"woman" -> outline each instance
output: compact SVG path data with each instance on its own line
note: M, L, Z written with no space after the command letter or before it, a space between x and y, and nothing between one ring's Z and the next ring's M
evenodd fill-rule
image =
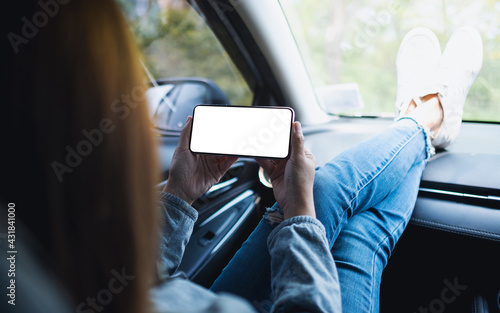
M18 52L11 52L13 61L7 72L14 77L9 86L9 130L16 133L5 171L13 184L0 198L24 208L19 215L51 256L51 265L66 288L78 311L145 312L150 310L149 291L155 280L155 262L158 244L157 235L160 225L154 190L158 170L144 96L145 84L138 61L139 56L120 10L112 0L75 0L59 6L59 11L26 43L17 45ZM407 197L406 206L414 201L419 179L430 151L424 127L438 132L438 138L454 134L441 129L455 129L457 122L446 123L458 102L450 105L440 86L428 93L421 94L422 86L415 80L418 92L413 89L402 97L407 109L401 109L401 115L410 114L410 119L404 119L379 138L390 144L395 139L405 143L394 157L381 150L380 160L389 160L387 175L397 173L403 177L396 182L389 180L381 185L371 184L359 198L364 204L353 202L346 190L375 172L368 170L356 171L354 165L380 166L377 160L356 159L341 167L361 176L345 180L345 185L332 188L331 182L343 182L327 166L314 173L314 157L306 150L299 123L294 124L291 158L275 165L265 160L259 161L272 178L277 204L266 220L284 220L279 226L262 222L213 287L243 295L245 290L256 290L246 282L251 281L268 297L272 289L273 311L341 312L342 271L338 276L330 248L341 241L357 217L364 217L363 212L382 212L372 208L379 204L390 208L394 203L385 199ZM221 177L235 159L194 155L186 149L190 131L188 126L182 132L179 146L175 153L168 182L162 195L165 230L162 239L162 264L168 271L174 272L196 216L195 210L189 205ZM213 294L179 278L172 278L151 291L158 311L252 312L254 308L238 297ZM327 190L334 190L353 203L352 208L334 208L343 202L325 196ZM405 183L415 195L408 196L396 187ZM110 284L118 274L126 282L120 287ZM121 290L112 294L112 300L102 297L104 289ZM34 17L40 8L31 2L31 14L21 14ZM380 269L365 276L364 280L377 279ZM373 152L383 143L373 139L370 143ZM418 96L425 96L421 105L408 100ZM258 279L246 280L246 275L265 274ZM28 198L24 187L28 176L30 185ZM352 151L344 154L344 160L357 155ZM27 162L22 159L24 155L37 156ZM356 294L342 290L342 298ZM271 299L248 296L249 301ZM397 229L402 232L406 213ZM30 174L18 175L20 167ZM353 257L352 264L365 266ZM349 250L334 247L332 252ZM21 20L14 29L22 29ZM411 138L413 149L407 149Z
M457 30L450 39L442 55L438 40L431 31L421 28L414 29L404 38L397 57L398 79L398 98L396 102L399 118L393 127L345 152L316 171L313 184L310 177L312 155L304 149L300 129L296 124L290 160L272 162L258 160L273 181L273 191L277 202L217 279L211 289L217 292L230 292L248 299L261 311L285 312L297 310L316 312L378 312L379 291L382 272L395 245L409 221L416 199L421 176L427 162L434 152L434 148L445 148L454 141L459 131L465 98L481 67L482 61L482 43L479 34L473 29L466 27ZM227 158L209 162L206 157L192 154L188 148L190 120L189 118L172 161L169 181L164 190L171 198L174 194L186 213L196 216L195 210L188 205L204 193L225 171L234 160ZM302 245L296 243L301 240L285 241L286 251L276 252L276 238L281 231L292 224L307 228L308 222L299 218L317 217L327 231L316 230L316 240L326 235L327 244L335 261L321 249L308 248L321 246L312 241ZM172 308L188 308L186 302L177 303L178 292L169 288L168 283L155 294L157 303L166 303ZM172 274L180 260L167 253L165 260ZM206 172L219 174L207 182ZM185 239L176 242L186 242L191 231L184 231ZM277 227L275 221L285 221ZM341 294L335 286L340 283ZM177 247L180 256L183 247ZM171 238L167 231L164 238Z

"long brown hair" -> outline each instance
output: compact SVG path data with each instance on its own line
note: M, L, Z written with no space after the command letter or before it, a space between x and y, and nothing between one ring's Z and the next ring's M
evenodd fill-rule
M13 153L4 169L10 179L11 187L2 197L6 201L17 201L19 215L50 254L53 265L70 294L75 305L83 312L89 298L96 298L99 306L107 312L148 312L148 290L152 283L157 249L158 213L155 185L158 171L154 138L152 134L144 95L146 84L139 60L140 56L121 10L113 0L71 0L52 8L52 15L45 11L46 20L37 19L36 35L17 43L17 51L11 51L11 57L8 107ZM32 1L31 11L23 14L30 23L41 8L38 1ZM12 31L22 37L20 23L14 23Z

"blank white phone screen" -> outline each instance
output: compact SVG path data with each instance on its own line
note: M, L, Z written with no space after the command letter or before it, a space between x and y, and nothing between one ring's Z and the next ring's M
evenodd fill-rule
M281 108L271 107L267 108L253 107L218 106L201 105L194 108L190 148L192 152L244 156L272 158L287 158L289 151L291 128L294 114L292 108Z

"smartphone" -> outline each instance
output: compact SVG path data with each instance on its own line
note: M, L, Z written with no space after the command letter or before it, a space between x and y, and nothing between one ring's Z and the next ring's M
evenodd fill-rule
M288 107L256 107L213 105L199 105L194 108L190 144L190 150L194 153L212 154L245 157L269 158L280 159L287 158L289 154L292 126L294 119L294 110Z

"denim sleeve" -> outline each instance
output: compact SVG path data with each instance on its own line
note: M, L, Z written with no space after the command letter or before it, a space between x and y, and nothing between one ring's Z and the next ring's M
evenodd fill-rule
M153 306L153 312L160 313L238 313L257 313L250 303L239 297L224 293L216 294L187 280L179 278L174 278L156 287L151 290L151 298Z
M336 267L328 246L324 227L317 219L306 216L299 216L283 221L269 234L268 245L271 257L271 284L274 301L272 312L341 312L341 301L339 281Z
M159 267L162 272L171 275L175 272L180 264L185 249L193 230L194 224L198 217L198 212L186 202L176 196L162 192L160 195L161 202L162 230L160 241L160 246Z

